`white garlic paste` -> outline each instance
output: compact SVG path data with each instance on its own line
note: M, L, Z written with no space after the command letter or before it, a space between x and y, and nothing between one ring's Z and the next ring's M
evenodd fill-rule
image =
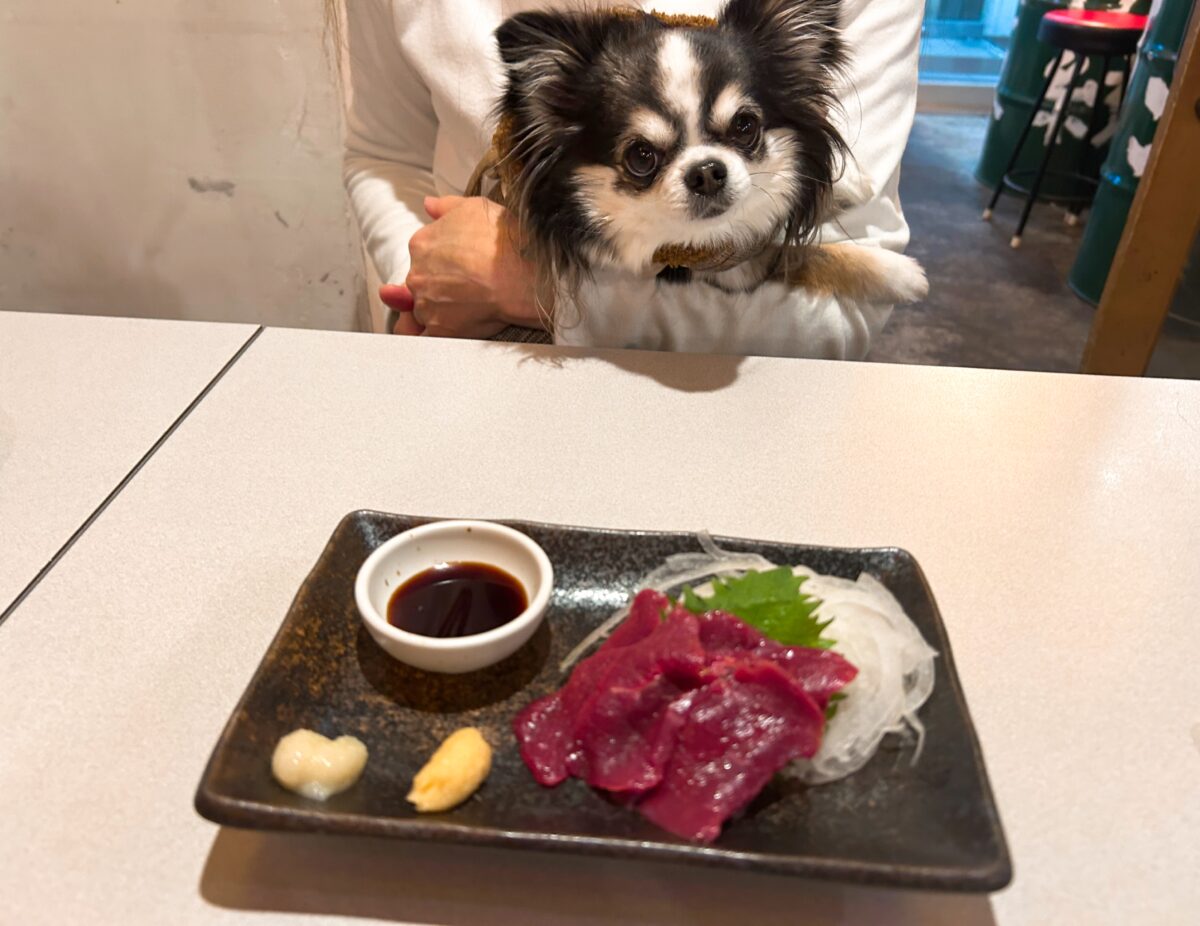
M272 771L277 781L286 788L307 798L322 801L349 788L357 782L365 766L368 756L367 747L356 737L345 735L332 740L312 730L298 729L282 737L277 745L272 758Z

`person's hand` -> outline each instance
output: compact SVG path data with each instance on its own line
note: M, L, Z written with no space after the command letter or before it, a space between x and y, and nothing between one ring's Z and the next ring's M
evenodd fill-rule
M382 302L399 312L395 334L488 338L512 324L543 327L535 295L535 269L517 253L518 236L510 212L483 197L426 197L425 209L434 221L414 234L410 242L411 269L404 285L386 284L379 289Z

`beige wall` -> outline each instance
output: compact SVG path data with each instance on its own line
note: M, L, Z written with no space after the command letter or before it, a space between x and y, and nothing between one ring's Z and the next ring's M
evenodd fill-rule
M255 322L281 325L346 329L358 327L363 269L341 185L337 94L322 48L321 0L5 0L0 9L0 308Z

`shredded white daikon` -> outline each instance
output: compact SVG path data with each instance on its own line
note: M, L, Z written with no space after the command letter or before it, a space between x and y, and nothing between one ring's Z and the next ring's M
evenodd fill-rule
M916 763L923 745L924 729L916 713L932 692L936 652L929 646L893 596L878 580L863 572L855 582L820 574L801 566L792 571L809 577L802 589L822 602L816 613L823 619L833 619L822 635L835 640L833 648L858 669L858 675L843 690L834 718L828 723L820 749L811 760L800 760L790 765L788 772L811 784L835 781L860 769L872 757L886 733L915 734L916 743L911 762Z
M858 676L844 688L834 717L827 725L821 747L812 759L793 762L786 772L812 785L837 780L859 770L874 754L885 734L916 735L912 763L920 757L925 731L916 713L933 690L935 653L886 587L865 572L854 581L817 573L805 566L794 566L794 573L808 577L802 591L821 600L816 616L832 621L821 634L836 641L833 648L858 669ZM718 548L706 532L698 536L704 552L677 554L643 577L637 586L677 595L685 585L719 576L740 575L748 571L775 568L776 564L757 554L727 552ZM576 646L559 665L564 673L593 646L603 639L629 614L625 606Z

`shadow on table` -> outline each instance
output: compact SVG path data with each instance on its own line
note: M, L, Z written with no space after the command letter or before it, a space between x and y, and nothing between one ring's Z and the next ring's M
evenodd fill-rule
M741 365L748 358L741 356L676 353L636 350L608 350L598 352L583 348L577 348L496 342L496 347L519 354L521 363L535 363L558 367L580 362L603 362L633 375L653 380L666 387L680 392L697 393L717 392L730 386L737 381Z
M221 828L215 839L200 880L200 894L210 905L237 910L286 912L464 926L657 923L716 924L744 923L758 925L803 922L809 926L887 922L931 926L996 926L987 896L868 889L775 876L664 864L630 863L609 859L362 838L255 832Z

